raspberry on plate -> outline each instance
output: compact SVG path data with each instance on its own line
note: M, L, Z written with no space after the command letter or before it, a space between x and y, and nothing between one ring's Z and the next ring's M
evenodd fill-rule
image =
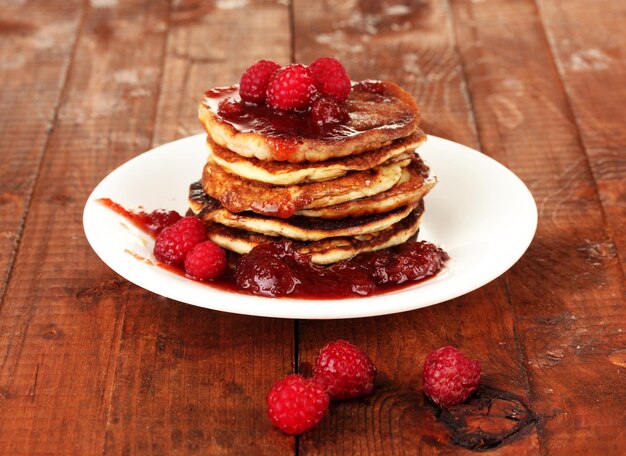
M349 116L346 110L339 104L337 100L330 96L326 95L322 95L314 101L311 110L312 120L319 126L339 124L349 119Z
M146 228L156 235L160 233L166 228L172 225L178 221L182 218L178 212L171 210L155 210L145 215L145 222Z
M314 366L314 376L327 387L330 397L334 400L339 400L363 396L371 393L373 389L376 375L376 369L371 359L354 345L344 340L338 340L329 343L321 349Z
M196 245L187 255L184 262L185 272L190 276L200 281L211 280L220 277L226 271L227 265L227 259L225 251L221 247L209 240Z
M259 104L265 103L266 98L266 93L269 81L273 73L280 69L279 65L272 61L264 60L260 60L245 71L241 77L239 90L241 99L248 102Z
M332 96L340 102L346 101L351 89L351 82L343 65L336 59L328 57L322 57L314 61L310 66L313 73L316 88L321 92Z
M479 362L469 358L452 346L446 346L432 352L426 357L423 374L423 390L432 402L441 407L446 407L459 404L468 399L470 395L477 390L480 379L481 367Z
M165 263L177 266L182 266L186 256L197 244L206 240L206 233L204 225L197 217L183 217L177 222L162 231L158 236L155 242L154 249L154 254L156 259Z
M303 111L308 109L311 105L316 90L311 69L301 64L292 64L275 72L272 76L269 83L267 91L267 101L269 105L275 108L285 110Z
M273 424L287 434L294 435L299 434L313 427L320 422L327 412L330 399L323 385L315 379L307 379L297 374L291 374L275 383L270 390L266 397L268 408L268 415Z

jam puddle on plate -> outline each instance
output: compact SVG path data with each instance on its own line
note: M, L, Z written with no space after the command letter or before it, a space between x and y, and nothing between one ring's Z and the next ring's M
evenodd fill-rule
M307 299L337 299L381 294L405 288L435 276L441 271L449 257L445 251L426 241L408 241L401 245L373 252L360 254L348 260L341 261L328 266L320 266L312 263L309 256L298 253L289 239L257 246L247 254L239 255L228 251L229 267L226 273L218 279L199 283L226 291L270 297L281 297L286 296ZM130 210L107 198L102 198L97 201L114 211L154 238L164 229L179 220L181 216L176 211L160 210L149 212L141 210ZM130 255L137 259L197 282L178 267L162 263L154 259L147 259L127 250Z

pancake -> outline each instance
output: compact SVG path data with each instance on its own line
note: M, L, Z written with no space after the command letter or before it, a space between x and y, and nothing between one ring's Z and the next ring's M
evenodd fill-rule
M344 124L320 127L308 116L297 113L276 111L266 106L244 105L245 114L235 121L223 119L217 112L219 102L228 97L239 99L237 86L208 90L199 106L199 118L208 134L217 144L245 157L254 157L265 161L316 162L357 154L382 147L397 139L406 137L417 130L419 122L419 110L411 95L394 83L386 81L374 82L355 83L344 105L350 119Z
M360 217L370 214L388 212L403 206L409 206L414 205L427 195L430 190L436 185L437 181L436 177L431 175L428 166L415 154L410 165L402 169L402 174L397 184L387 191L371 196L331 206L314 209L302 209L296 212L295 215L328 219L339 219L347 217Z
M246 179L262 182L274 185L292 185L330 180L344 175L350 171L362 171L377 166L394 158L398 159L421 145L426 139L425 134L419 129L407 137L398 139L383 147L348 157L331 159L323 162L315 162L293 163L287 162L265 161L254 158L246 158L219 145L207 136L207 143L210 149L213 160L225 170Z
M375 233L359 236L330 238L312 242L304 242L294 241L294 248L301 253L311 255L311 262L318 264L329 264L350 258L360 253L370 252L394 246L405 242L417 233L423 212L423 203L416 208L408 216L384 230ZM207 225L208 238L225 249L241 254L248 253L251 249L260 244L270 242L275 242L276 238L233 228L216 223Z
M297 216L284 219L262 216L249 212L234 214L221 206L218 201L204 194L200 183L196 182L190 186L189 199L190 208L204 222L212 222L235 228L276 237L280 236L303 241L315 241L331 237L354 236L367 234L382 230L408 216L415 206L406 206L381 214L374 214L356 218L332 219L323 219Z
M228 210L236 213L250 211L267 216L285 218L292 216L298 210L325 207L374 195L389 190L398 182L402 174L402 168L408 165L412 159L378 166L368 170L351 172L331 181L289 186L272 186L260 183L256 184L226 171L219 166L209 157L203 171L202 182L204 192L219 201Z

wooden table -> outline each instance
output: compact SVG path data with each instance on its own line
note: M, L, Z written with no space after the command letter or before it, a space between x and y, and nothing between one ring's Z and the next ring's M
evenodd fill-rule
M113 0L1 0L0 12L0 454L457 454L494 446L496 454L624 454L626 450L626 312L625 308L626 210L626 32L626 3L615 0L519 0L379 1ZM421 310L375 318L335 321L296 321L232 315L181 304L144 291L116 275L95 256L83 236L81 217L86 196L108 172L150 147L202 131L194 111L204 89L237 81L244 68L261 58L308 63L325 54L342 59L353 79L382 78L397 81L415 96L423 111L423 130L481 150L516 172L533 191L539 210L539 231L525 256L506 275L461 298ZM296 369L306 373L322 344L345 337L370 353L380 372L373 396L334 405L318 428L297 438L282 435L265 417L265 395L274 381ZM435 412L421 393L421 365L428 351L450 343L483 362L483 397L494 399L490 410L476 403L455 414Z

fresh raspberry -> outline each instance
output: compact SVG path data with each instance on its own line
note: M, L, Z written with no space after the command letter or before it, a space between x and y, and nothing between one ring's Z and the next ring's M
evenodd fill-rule
M211 241L205 241L195 246L187 255L184 262L185 272L192 277L202 281L215 279L222 275L226 271L227 265L227 259L225 251L218 245Z
M347 112L333 97L326 95L322 95L316 99L313 103L311 110L312 119L318 126L339 124L348 120L349 116Z
M314 61L310 66L314 76L315 87L321 92L335 97L340 102L346 101L351 89L351 81L343 65L336 59L328 57L322 57Z
M237 118L241 116L244 112L243 108L239 102L230 97L228 97L218 103L218 114L223 118L232 120Z
M156 235L160 234L164 229L172 225L178 221L182 218L178 212L171 210L155 210L145 215L145 220L146 228Z
M256 294L268 296L286 296L296 291L301 282L298 278L296 272L298 265L308 261L308 257L302 256L293 250L292 241L283 241L275 243L264 243L253 248L249 253L242 255L237 264L235 274L235 279L239 288Z
M273 424L281 429L284 433L292 435L299 434L313 427L322 420L328 409L330 398L323 385L315 379L307 379L297 374L292 374L275 383L270 390L266 397L268 408L268 415Z
M314 376L327 387L330 397L334 400L339 400L363 396L371 393L373 389L376 375L376 368L369 357L355 346L344 340L338 340L329 343L321 350L316 360L314 368Z
M423 374L423 390L433 403L442 407L446 407L462 403L477 389L480 379L481 367L478 361L470 359L453 347L446 346L432 352L426 357Z
M279 65L272 61L265 60L261 60L248 68L243 74L240 80L240 85L239 90L241 99L248 102L260 104L264 103L266 99L266 93L270 78L274 72L280 69Z
M449 257L445 251L433 244L426 241L420 241L418 242L407 242L400 247L394 252L388 251L372 257L369 268L371 277L378 285L382 286L396 284L401 284L408 281L417 281L436 274L443 266L445 262Z
M198 244L206 240L206 232L203 224L197 217L183 217L179 221L162 231L158 236L155 242L154 249L154 255L158 260L168 264L179 266L183 265L186 255Z
M313 79L313 74L310 68L300 64L292 64L275 72L270 79L267 91L267 101L269 105L277 109L303 111L309 108L316 90Z

